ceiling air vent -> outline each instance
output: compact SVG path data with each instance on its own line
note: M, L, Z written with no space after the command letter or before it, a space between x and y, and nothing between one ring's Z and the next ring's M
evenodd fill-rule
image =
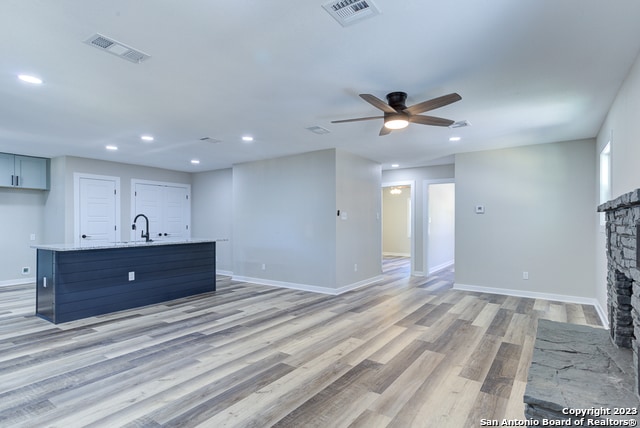
M455 122L448 127L450 128L458 128L470 126L472 125L466 120L461 120L463 121L459 121Z
M96 34L85 40L85 43L96 48L135 63L139 63L151 57L149 55L100 34Z
M348 26L360 20L377 15L380 13L378 9L371 0L349 0L335 1L335 0L323 5L323 8L335 19L343 26Z
M312 127L307 127L306 129L314 133L321 135L330 133L330 131L320 126L310 126Z
M210 143L214 144L218 144L222 142L222 140L215 139L210 137L203 137L199 139L201 141Z

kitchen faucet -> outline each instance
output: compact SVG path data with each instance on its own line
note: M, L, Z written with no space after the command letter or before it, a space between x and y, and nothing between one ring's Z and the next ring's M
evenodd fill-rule
M141 238L145 238L145 242L153 242L150 238L149 227L149 220L147 216L143 214L138 214L134 219L134 221L132 225L132 230L136 230L136 222L139 217L143 217L145 220L146 224L146 228L141 231ZM146 229L146 233L145 232Z

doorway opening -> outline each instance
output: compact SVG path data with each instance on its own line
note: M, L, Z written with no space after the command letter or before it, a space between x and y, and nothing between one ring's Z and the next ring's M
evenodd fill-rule
M402 260L409 261L410 273L414 273L415 266L413 258L415 251L415 221L414 186L413 182L409 181L403 181L401 182L383 183L382 192L382 254L384 259L395 258Z

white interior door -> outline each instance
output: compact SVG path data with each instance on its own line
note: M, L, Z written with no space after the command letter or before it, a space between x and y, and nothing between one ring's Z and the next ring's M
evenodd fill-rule
M162 218L163 190L161 186L138 183L135 186L135 211L134 218L139 214L144 214L149 220L149 235L152 240L162 240L161 232L163 219ZM147 233L145 219L140 217L136 224L136 230L132 232L132 240L136 241L145 240L141 236L142 233Z
M117 214L116 210L117 204L117 184L115 180L83 177L79 177L78 185L79 189L78 214L79 232L75 241L81 245L97 245L107 243L112 243L117 241Z
M190 220L190 211L189 190L187 186L146 183L136 182L134 186L134 217L138 214L145 214L149 219L150 238L154 240L181 240L190 238L189 224ZM137 230L132 232L131 240L142 240L140 232L145 228L144 218L140 218L136 224Z
M188 198L186 188L180 187L167 186L164 193L165 205L165 220L164 224L163 237L170 240L182 240L189 238L188 223L186 216L187 212Z

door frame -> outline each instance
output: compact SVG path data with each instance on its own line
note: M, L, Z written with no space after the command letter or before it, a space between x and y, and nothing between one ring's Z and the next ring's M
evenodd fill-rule
M415 188L416 184L415 180L400 180L402 181L384 182L381 185L381 191L388 187L401 186L410 186L410 191L411 211L410 209L411 220L410 257L410 269L411 275L421 276L421 272L416 272L415 267L415 257L416 247L415 249L416 223L417 219L415 214L416 210L415 197ZM384 223L382 217L380 222L381 232L381 237L384 235L383 227ZM384 208L382 205L381 210L381 214L383 216ZM381 197L381 199L381 205L383 202ZM381 240L381 247L382 245L382 238Z
M73 177L74 182L73 186L74 190L74 245L79 247L80 243L80 179L89 179L110 181L114 181L116 193L115 198L115 215L116 237L121 239L121 216L120 201L121 197L120 184L120 177L91 174L74 172Z
M446 178L444 179L437 179L423 180L423 263L425 275L429 275L429 266L428 262L429 252L429 201L429 185L440 184L455 184L455 178Z

